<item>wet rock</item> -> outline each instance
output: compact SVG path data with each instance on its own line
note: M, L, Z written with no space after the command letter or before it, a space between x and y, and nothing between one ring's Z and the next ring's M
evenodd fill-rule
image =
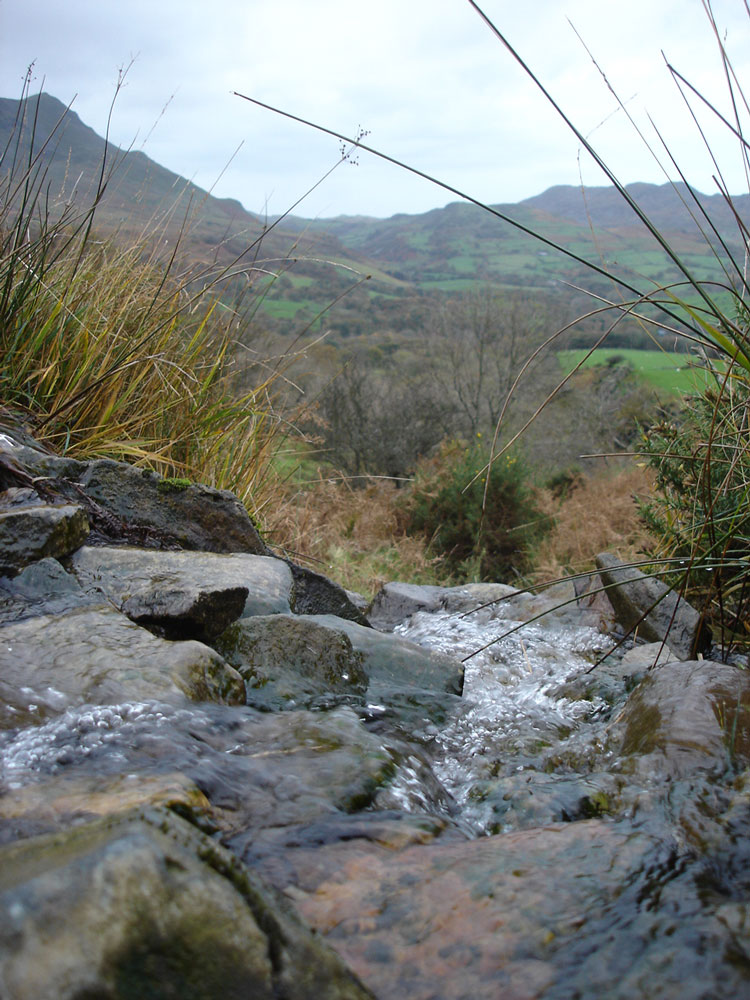
M449 588L393 582L385 584L374 599L368 613L369 620L374 627L384 631L389 631L412 615L420 611L434 612L441 609L457 613L474 610L488 603L497 601L516 593L514 588L501 584L471 584Z
M600 699L613 708L622 706L626 698L643 679L652 667L678 660L668 646L662 641L635 646L620 657L616 655L607 657L582 674L578 674L554 690L556 695L574 700L585 699L591 701Z
M348 814L327 815L313 821L286 827L244 832L229 839L225 842L245 863L263 870L264 876L276 885L283 886L290 899L295 899L298 867L294 859L302 856L303 852L312 860L314 851L321 849L320 862L324 869L330 865L329 850L357 841L364 851L370 843L377 855L382 848L395 852L417 844L428 845L440 838L441 842L466 842L467 836L449 819L423 813L414 813L394 808ZM286 851L291 851L292 859L287 863Z
M5 510L0 510L0 574L16 572L36 560L46 557L65 557L83 544L89 532L89 523L81 507L68 504L55 505L47 504L36 504L29 506L13 506Z
M586 612L585 622L596 626L602 631L612 632L615 628L616 622L616 616L601 579L597 573L587 578L574 581L575 590L578 597L578 606Z
M446 695L460 695L463 683L463 665L457 660L442 653L419 646L402 638L329 615L255 617L237 623L215 641L215 647L246 678L248 703L263 709L302 706L322 706L344 700L361 702L366 690L369 701L380 701L409 716L424 714L445 716L452 706Z
M0 491L0 510L8 510L19 507L42 506L44 502L34 489L29 487L10 487Z
M123 1000L134 997L263 998L352 1000L370 996L340 960L305 928L282 899L227 852L173 815L157 810L125 819L89 824L61 834L25 841L0 852L0 982L13 1000L68 1000L95 996Z
M248 609L288 610L288 596L291 579L286 566L281 561L257 556L150 550L110 547L83 547L72 559L71 566L78 580L91 593L99 593L135 622L150 626L157 626L169 637L206 639L217 635Z
M503 833L561 822L571 822L603 815L610 811L610 801L617 792L617 779L608 773L590 775L568 774L547 774L539 771L525 770L496 780L478 783L472 790L472 797L481 799L487 814L486 827L491 833Z
M346 635L351 642L356 654L362 657L362 666L369 679L365 713L373 729L419 744L430 744L442 726L466 708L460 696L463 690L464 666L458 659L437 650L418 645L402 637L359 626L355 623L325 615L305 616L305 620Z
M211 809L208 799L186 775L176 772L145 775L111 775L67 773L64 768L52 778L16 788L11 778L0 796L0 844L58 830L64 830L88 820L118 816L136 809L151 806L163 806L190 820L194 825L211 827L210 816Z
M11 426L6 422L4 433L0 434L0 452L15 464L44 496L64 498L85 508L96 541L135 544L153 548L179 548L216 552L243 552L265 555L269 553L241 502L234 494L178 479L165 479L147 470L138 469L126 463L105 459L83 462L50 454L16 423Z
M115 704L126 701L153 698L182 702L187 697L195 700L244 701L244 685L238 674L212 649L193 641L171 643L152 635L112 609L84 607L62 615L44 615L5 625L0 631L0 728L28 724L81 704Z
M620 674L636 681L640 682L648 671L657 666L661 666L679 659L665 642L655 642L634 646L624 654L619 664L619 670Z
M324 614L333 615L340 618L354 621L368 628L370 623L357 605L351 600L344 589L321 574L289 562L294 582L293 586L292 609L296 614L305 615Z
M184 775L210 802L209 821L229 835L248 830L253 838L258 831L307 824L372 806L379 791L392 781L396 772L393 750L381 738L367 731L353 711L342 707L326 713L301 711L270 714L212 704L174 706L163 702L139 702L71 709L43 724L0 735L0 771L6 791L46 783L59 776L70 782L101 779L104 794L108 780L130 774L145 777Z
M590 607L586 601L582 600L576 589L575 581L567 580L540 591L519 591L497 605L496 616L522 622L530 622L534 620L542 628L550 628L586 626L600 629L604 626L600 607Z
M304 620L344 633L350 640L354 649L363 656L363 666L370 679L369 694L375 696L392 689L409 689L430 690L460 695L463 689L464 667L459 660L446 654L420 646L399 636L384 634L370 628L364 628L358 624L328 615L305 616Z
M637 629L639 638L654 642L668 641L670 648L680 660L687 660L697 654L707 651L710 645L710 631L703 624L701 616L690 604L657 579L648 577L635 568L627 567L609 553L601 553L596 558L596 563L619 623L628 631Z
M391 631L415 616L440 612L469 617L472 621L511 620L525 623L537 618L543 627L558 627L562 625L590 626L605 630L610 621L603 606L580 597L572 581L562 583L542 591L520 591L513 587L497 583L468 584L456 587L423 586L400 583L387 583L376 596L368 612L368 617L373 626L383 631Z
M215 648L245 679L247 704L266 711L297 708L330 707L343 701L362 702L369 680L363 666L363 654L353 649L350 639L342 631L329 628L303 617L273 615L248 618L232 626L215 641Z
M629 759L626 767L648 776L672 779L708 773L721 774L730 767L750 764L750 673L733 666L707 661L674 662L654 667L632 694L612 730L612 739L620 754Z
M100 604L100 599L84 592L73 575L67 573L57 559L45 558L31 564L14 577L0 577L0 625L10 622L47 614L57 614L77 608Z
M268 872L289 895L304 918L331 944L381 1000L413 1000L473 998L528 1000L554 994L553 986L567 981L569 944L616 901L625 882L641 869L658 844L649 836L594 820L466 842L412 846L398 852L355 841L315 850L288 850L283 871L269 865ZM600 978L583 997L614 996Z
M38 446L20 445L6 435L4 447L21 469L33 479L35 487L46 496L64 498L85 508L95 539L99 542L129 543L154 548L181 548L205 551L269 554L239 498L230 493L183 481L164 479L146 470L140 470L126 463L105 459L83 462L49 454Z

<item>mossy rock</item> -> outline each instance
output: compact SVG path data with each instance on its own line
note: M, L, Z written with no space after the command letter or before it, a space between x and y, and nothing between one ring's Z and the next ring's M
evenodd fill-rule
M185 478L166 478L157 482L156 488L159 493L165 494L182 492L192 485L192 480Z
M197 1000L209 997L304 1000L314 995L322 1000L364 1000L371 995L336 955L300 922L285 900L224 849L166 810L151 810L119 820L98 822L6 847L0 854L0 976L5 994L19 1000L68 1000L98 997L110 1000L159 1000L174 997Z

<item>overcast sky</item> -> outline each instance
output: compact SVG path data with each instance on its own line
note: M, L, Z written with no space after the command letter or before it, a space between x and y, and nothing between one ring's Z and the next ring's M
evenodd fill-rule
M366 128L368 143L488 202L515 202L562 183L595 185L607 182L507 52L465 0L112 0L0 0L0 96L18 98L27 65L34 61L33 93L42 88L72 106L84 121L102 135L120 70L129 67L115 106L112 133L117 144L141 148L155 160L222 196L237 197L250 211L282 213L339 159L338 142L232 96L236 90L347 134ZM700 0L484 0L482 7L625 182L665 179L638 139L571 26L571 21L633 116L645 125L649 112L672 144L681 165L700 189L713 192L712 168L666 69L661 52L699 88L725 105L720 62ZM343 163L296 211L304 216L420 212L457 200L454 196L362 153L358 165ZM750 69L750 24L743 0L713 0L740 78ZM725 142L719 152L733 193L744 189L736 143Z

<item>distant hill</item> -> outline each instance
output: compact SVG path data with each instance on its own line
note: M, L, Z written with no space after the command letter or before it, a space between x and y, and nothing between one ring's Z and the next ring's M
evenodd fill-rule
M21 101L0 98L0 151L8 146L19 151L21 162L28 160L32 147L46 171L45 187L50 193L53 213L73 197L81 205L87 205L96 192L104 163L106 186L96 218L97 231L106 235L117 232L130 238L156 221L164 227L166 236L174 237L189 219L185 245L195 259L218 257L222 263L231 260L263 234L262 256L278 258L309 251L313 242L317 255L330 258L351 256L336 239L319 233L314 241L278 228L268 232L268 221L245 210L238 200L216 198L188 180L159 165L141 151L123 150L107 142L81 121L78 115L53 96L43 93Z
M477 279L508 286L548 288L563 281L602 284L581 265L467 202L454 204L419 215L397 215L389 219L351 217L317 220L287 220L286 225L334 234L349 249L375 260L392 274L426 288L458 289ZM664 283L678 279L678 273L656 242L614 187L586 188L556 185L539 195L516 204L495 204L498 211L585 259L633 275ZM684 185L631 184L627 189L657 227L701 278L719 274L717 265L686 206L700 215ZM733 252L743 256L735 218L721 195L699 197ZM741 195L734 201L745 219L750 219L750 195Z
M25 121L21 148L27 155L35 116L34 143L48 169L47 184L59 205L73 194L83 200L95 190L104 156L116 168L107 184L96 224L99 232L132 236L178 203L165 227L168 238L175 236L187 215L192 219L186 242L193 259L227 262L263 234L261 258L296 258L296 264L268 287L263 309L283 323L312 318L362 275L373 276L350 305L345 329L359 333L378 327L396 328L407 313L417 325L424 306L407 310L406 301L463 291L480 283L552 294L572 284L611 294L612 284L582 265L468 203L458 202L419 215L399 214L387 219L360 216L313 220L290 216L269 232L269 221L245 210L236 199L218 199L139 152L113 148L55 98L46 93L23 102L0 98L0 151L10 142L20 115ZM557 186L517 204L495 206L505 214L587 260L628 275L643 289L677 280L679 274L614 188ZM628 189L699 278L721 277L719 268L681 200L688 192L683 186L633 184ZM733 252L743 254L736 222L720 195L700 196ZM734 202L745 219L750 219L750 196L744 194ZM353 271L309 259L342 263Z
M639 225L630 207L612 186L582 188L577 186L554 186L543 193L523 201L521 205L586 226L591 225L596 229L628 229ZM680 182L673 186L669 184L658 185L643 183L635 183L627 186L628 192L660 231L669 234L695 232L695 225L686 207L694 212L698 211L686 185ZM710 195L700 194L700 203L720 230L727 234L736 229L736 223L732 212L721 194ZM734 204L744 218L750 217L750 194L733 197Z

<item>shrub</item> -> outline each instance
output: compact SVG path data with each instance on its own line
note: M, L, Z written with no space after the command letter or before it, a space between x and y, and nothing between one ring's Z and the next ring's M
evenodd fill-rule
M643 519L660 540L652 553L655 562L674 568L668 577L673 584L683 587L690 599L702 607L712 620L726 654L736 641L747 641L750 630L750 576L747 569L750 552L750 445L748 437L748 410L750 391L744 378L717 376L715 385L688 399L678 419L657 422L644 436L644 449L656 477L654 496L640 505Z
M444 445L437 459L422 463L405 506L408 532L426 535L433 552L441 556L449 571L460 577L491 581L506 581L524 575L533 565L534 546L549 526L549 521L539 513L523 462L514 455L506 454L492 464L487 483L487 473L482 471L487 464L488 454L480 447L453 442Z

